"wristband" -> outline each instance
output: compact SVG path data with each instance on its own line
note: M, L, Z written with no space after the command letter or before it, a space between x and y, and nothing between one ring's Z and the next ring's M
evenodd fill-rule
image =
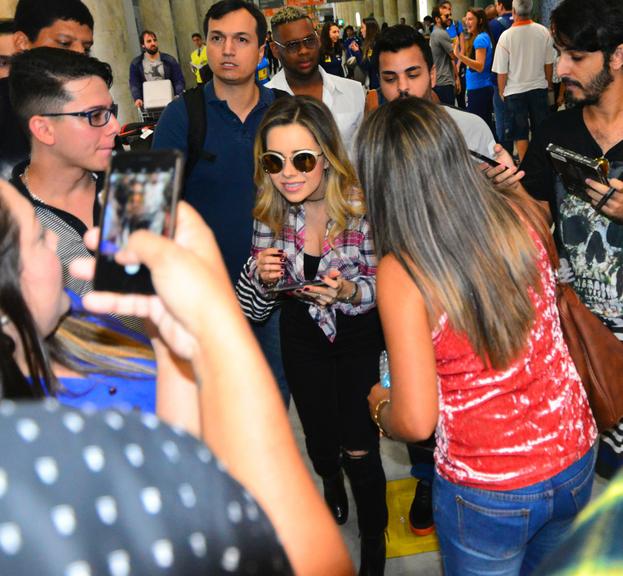
M383 427L380 419L381 413L381 409L392 402L388 399L381 399L377 404L374 409L373 414L373 420L377 426L382 436L387 437L385 438L391 439L391 437Z
M347 297L342 299L341 302L349 304L353 302L359 291L359 287L357 283L353 281L354 287L354 289L352 293Z

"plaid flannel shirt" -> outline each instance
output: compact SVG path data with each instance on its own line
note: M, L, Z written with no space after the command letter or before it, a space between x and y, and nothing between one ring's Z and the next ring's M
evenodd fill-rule
M317 323L329 340L333 342L336 335L336 314L338 310L344 314L352 316L366 312L376 306L376 276L377 260L370 228L366 216L358 218L351 218L345 229L330 246L326 233L323 243L317 278L325 274L332 268L340 271L342 278L357 283L361 300L357 305L337 301L330 306L322 307L310 303L309 314ZM257 257L260 252L271 247L283 249L287 259L282 283L305 281L304 272L305 210L302 206L292 206L288 209L286 221L277 239L268 226L256 220L254 224L252 255L249 270L249 278L261 294L266 295L266 287L261 283L257 269ZM332 220L327 223L327 231L331 228Z

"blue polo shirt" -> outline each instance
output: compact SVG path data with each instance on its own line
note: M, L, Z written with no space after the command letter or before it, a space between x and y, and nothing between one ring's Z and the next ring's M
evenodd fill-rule
M212 160L200 159L186 181L184 197L201 215L214 232L232 280L236 280L244 263L250 255L252 235L252 211L255 199L253 144L257 129L267 109L274 100L273 90L260 87L259 101L243 123L230 109L226 101L217 99L212 80L204 86L207 127L204 149L216 157ZM176 148L186 154L188 147L188 132L189 120L184 98L177 98L167 106L158 122L154 136L153 149Z

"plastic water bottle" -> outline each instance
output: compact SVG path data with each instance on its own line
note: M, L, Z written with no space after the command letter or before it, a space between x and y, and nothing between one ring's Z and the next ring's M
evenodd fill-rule
M389 369L389 365L387 351L383 350L380 355L379 364L380 382L383 388L391 388L391 383Z

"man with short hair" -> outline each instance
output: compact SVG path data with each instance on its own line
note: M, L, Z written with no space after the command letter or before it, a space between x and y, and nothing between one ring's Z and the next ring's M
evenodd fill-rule
M143 83L156 80L170 80L173 86L174 95L180 95L186 87L181 67L174 57L166 53L160 53L156 34L149 30L144 30L139 37L143 53L132 60L129 71L129 84L134 103L137 108L143 108Z
M285 7L275 14L271 20L271 25L273 32L273 42L271 46L273 53L281 62L282 68L266 86L288 92L295 95L308 95L324 102L333 114L344 144L349 152L353 150L355 135L363 118L365 97L362 85L358 82L327 73L320 65L320 43L311 20L305 11L297 7Z
M553 90L552 80L553 66L553 45L551 35L547 28L531 20L532 0L512 0L512 11L514 22L510 28L502 33L496 47L492 70L497 76L498 91L505 104L505 139L514 141L520 160L524 157L528 146L529 132L534 130L548 114L548 89Z
M429 40L436 72L436 83L433 89L443 104L454 105L455 101L456 69L454 65L456 58L454 54L453 43L446 29L450 25L450 20L445 13L442 17L439 7L434 7L431 14L434 20L435 24L430 36Z
M5 78L9 75L10 63L10 59L15 51L15 46L13 37L15 29L13 19L0 19L0 79Z
M506 120L506 107L504 102L500 97L497 81L497 76L494 72L492 75L493 91L493 105L494 109L496 133L497 139L512 156L514 147L512 139L507 139L505 130ZM512 8L512 0L497 0L496 4L496 8L498 16L489 22L489 28L494 44L495 50L497 50L497 44L500 37L503 32L511 27L513 23Z
M211 77L211 72L208 66L207 48L202 36L198 33L193 33L191 38L196 47L192 52L190 56L191 68L195 76L197 85L207 82Z
M383 32L378 39L376 45L379 60L380 88L377 92L378 104L382 105L386 101L413 96L430 100L436 80L436 72L430 47L422 35L410 26L395 25ZM513 186L524 174L517 171L512 163L512 159L494 139L490 130L484 121L478 116L450 106L443 107L458 126L462 133L469 149L491 158L495 158L505 166L487 170L486 174L495 185ZM433 532L432 497L431 486L434 473L434 464L432 454L434 438L426 442L407 445L412 465L412 475L420 479L417 485L415 496L410 509L409 518L410 527L413 533L423 536ZM440 158L438 169L443 169L443 165L452 159Z
M112 73L109 65L93 58L67 50L44 47L31 49L15 56L9 80L12 105L20 121L29 134L31 142L31 158L18 164L14 168L11 183L33 204L43 227L53 230L58 236L57 250L63 266L64 285L77 294L84 294L92 288L91 283L73 278L68 271L69 263L76 258L90 255L82 240L84 233L98 223L100 206L96 196L103 186L103 173L108 166L120 127L115 115L116 111L109 89L112 83Z
M47 0L43 3L39 0L19 0L16 7L14 21L14 42L16 51L22 51L37 47L46 46L62 48L88 54L93 43L93 34L94 22L89 9L79 0ZM11 166L27 156L30 148L27 136L22 129L9 101L9 89L8 78L0 79L0 154L0 160Z
M262 59L267 28L266 21L261 11L253 4L244 0L221 0L210 7L204 19L204 32L207 44L208 63L213 73L213 79L197 89L201 91L203 98L203 119L189 116L189 109L185 98L177 98L165 108L156 127L153 148L177 148L188 157L193 151L189 141L193 125L202 121L204 133L200 153L194 166L188 165L184 189L184 199L198 211L214 232L231 278L234 284L250 254L253 228L252 212L255 200L253 144L258 127L267 109L275 101L275 93L271 90L257 85L255 81L256 67ZM279 314L277 310L264 325L254 325L254 329L279 384L281 392L287 404L289 394L281 363L279 336Z
M623 3L619 0L563 0L551 14L551 23L555 46L560 55L557 72L566 89L565 97L571 106L546 118L536 130L521 167L527 172L522 184L535 199L548 203L556 229L556 238L564 270L581 300L623 342L623 167ZM554 170L546 149L550 142L591 158L605 157L609 162L609 186L589 181L586 188L590 202L568 192L560 178ZM602 434L596 470L609 478L623 462L623 422L619 423L615 428Z

